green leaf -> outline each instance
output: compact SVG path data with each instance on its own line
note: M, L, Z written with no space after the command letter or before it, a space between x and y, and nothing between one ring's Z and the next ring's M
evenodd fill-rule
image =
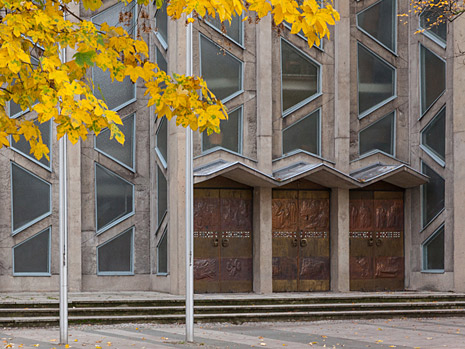
M92 59L93 59L96 54L96 52L94 51L87 51L85 52L79 52L75 54L74 54L73 58L75 59L76 64L80 66L84 66L86 64L89 66L93 65Z

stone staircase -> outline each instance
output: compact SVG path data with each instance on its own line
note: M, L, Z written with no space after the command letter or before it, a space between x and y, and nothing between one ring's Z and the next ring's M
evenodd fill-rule
M410 317L418 317L465 316L465 294L457 294L411 293L404 293L336 294L274 294L270 296L250 295L196 295L195 304L195 322L228 322L237 323L255 321L302 321ZM151 298L144 299L139 295L135 300L128 296L119 298L115 296L110 299L99 299L91 297L69 300L69 324L151 323L184 323L184 301L181 297ZM57 299L19 300L7 300L3 298L0 303L0 326L6 327L59 326L59 305Z

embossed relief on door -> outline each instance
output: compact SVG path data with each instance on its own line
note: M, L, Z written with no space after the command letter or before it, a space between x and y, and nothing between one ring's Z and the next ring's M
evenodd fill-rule
M364 291L391 290L402 290L404 286L403 215L403 192L380 191L374 192L352 191L350 195L350 282L351 290Z
M273 194L272 209L272 222L273 230L272 234L273 258L273 291L277 292L294 291L320 291L329 290L329 193L325 191L283 190L274 190Z
M194 289L196 293L232 292L252 292L252 194L251 190L233 189L195 189L194 194Z

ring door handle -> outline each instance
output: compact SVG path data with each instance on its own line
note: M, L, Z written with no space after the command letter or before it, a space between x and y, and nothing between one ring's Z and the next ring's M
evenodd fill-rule
M371 237L368 241L368 246L373 246L374 244L374 239L372 238Z
M212 246L214 247L218 247L219 243L219 239L218 238L214 238L213 240L212 238Z
M292 241L292 245L293 247L297 247L298 245L298 239L296 238L295 237Z
M228 247L229 245L229 239L222 239L222 246L224 247Z
M376 241L376 246L378 246L378 247L382 245L383 244L382 240L378 238Z
M301 239L300 244L301 247L306 247L308 243L307 240L308 239Z

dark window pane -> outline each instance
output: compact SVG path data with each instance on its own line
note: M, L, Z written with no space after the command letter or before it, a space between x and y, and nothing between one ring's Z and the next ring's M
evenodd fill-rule
M445 74L446 67L445 62L431 51L420 45L420 49L421 73L420 77L421 93L421 111L423 115L429 108L440 96L445 90Z
M12 100L10 100L8 104L9 108L9 116L13 118L18 117L21 113L26 112L30 109L23 111L20 105L16 103ZM36 57L31 56L31 63L34 68L35 68L38 66L39 62ZM35 101L33 104L34 104L37 102Z
M163 4L161 8L157 9L156 13L155 14L156 25L156 29L158 33L162 38L167 45L168 41L168 19L166 7L167 7L167 2L169 1L163 1Z
M422 144L425 146L441 159L444 161L445 159L445 114L446 110L444 107L434 118L426 128L422 132Z
M158 48L157 46L156 48L156 61L159 67L162 71L166 72L168 71L167 62L163 55Z
M157 269L158 273L167 273L168 271L168 262L167 247L168 249L167 242L167 231L166 229L157 247L157 252L158 260Z
M319 67L312 60L286 41L281 40L281 53L282 75L282 105L283 112L303 102L319 92Z
M49 214L51 210L50 193L51 189L51 185L43 180L22 168L12 162L11 170L12 172L12 189L13 223L13 231L15 232L19 229L26 226L30 223Z
M422 203L423 219L423 226L425 226L444 208L445 202L445 183L444 179L440 176L428 166L424 163L422 163L422 172L429 177L429 182L423 185L422 191L423 191Z
M394 155L394 142L395 116L394 112L375 122L360 132L359 137L359 145L360 155L367 153L374 150L380 150L388 154Z
M135 98L135 88L129 77L126 77L122 82L116 81L112 81L109 70L103 71L99 68L95 67L92 69L93 75L93 81L95 85L94 94L96 97L105 101L109 109L114 109ZM93 17L92 22L98 25L105 22L111 26L123 27L131 36L134 32L135 24L135 14L134 12L135 4L134 2L125 7L121 2ZM128 12L132 13L132 19L128 22L120 23L119 21L121 13L126 13Z
M48 228L17 245L13 248L14 254L13 273L39 273L50 274L50 268L49 260L50 252L50 228Z
M358 48L358 83L359 105L359 114L362 114L366 112L370 109L380 104L394 96L395 92L395 70L383 60L361 45L359 43Z
M427 241L424 245L423 250L424 256L423 254L424 268L426 270L444 270L444 227L441 227L438 231L434 233L434 236Z
M19 141L15 142L12 138L11 147L17 150L27 157L34 160L34 161L38 161L46 167L49 168L50 166L50 161L44 156L39 160L36 159L33 154L30 153L31 148L30 147L29 142L25 140L24 136L21 136ZM48 147L50 151L49 156L50 158L52 149L51 148L51 120L47 121L47 122L40 124L36 120L34 123L38 126L40 131L42 135L42 140L44 144Z
M237 153L241 153L241 149L240 142L241 138L240 134L242 119L242 108L239 108L229 114L228 120L222 120L220 124L221 133L213 133L208 136L205 131L202 135L202 150L205 151L214 148L219 147L227 149Z
M370 7L364 10L357 15L357 23L359 27L381 43L392 51L396 51L396 23L397 19L396 6L396 0L381 0Z
M159 155L161 155L166 164L167 162L167 146L168 126L168 122L167 120L164 116L160 123L156 136L156 145Z
M223 26L218 17L213 18L209 16L207 18L207 22L229 37L237 43L242 44L242 36L243 26L242 17L234 16L231 20L231 24L227 21L223 22L224 26Z
M218 99L223 100L234 94L242 89L242 63L232 55L203 36L200 37L201 53L201 74L210 89Z
M97 227L97 231L126 216L133 212L133 185L112 172L96 164L96 183Z
M316 111L283 130L283 153L285 154L297 149L303 150L320 156L320 110L316 110Z
M96 148L110 157L131 169L134 169L134 140L135 118L135 113L123 119L123 126L119 125L119 127L125 137L125 141L123 145L118 142L115 138L110 139L111 131L108 129L103 130L96 138Z
M157 193L158 201L157 199L158 205L158 224L159 226L164 215L167 210L167 181L163 173L159 167L157 167Z
M441 6L437 7L433 7L422 12L420 16L420 24L421 28L426 30L439 40L445 43L447 40L447 22L444 17L438 21L438 17L442 15ZM436 4L440 1L438 0L432 3Z
M133 271L132 263L133 245L133 228L131 228L112 239L97 247L98 261L98 273L132 273Z

